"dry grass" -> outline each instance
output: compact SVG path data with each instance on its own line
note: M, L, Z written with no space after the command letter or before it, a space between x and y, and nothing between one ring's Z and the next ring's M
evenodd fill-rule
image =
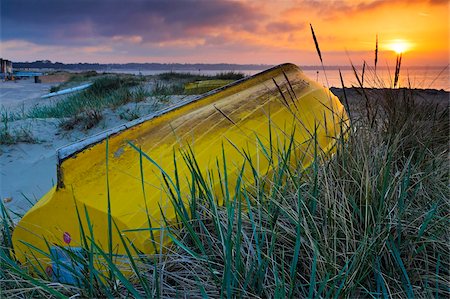
M449 129L448 105L431 105L422 99L411 89L387 89L373 97L370 91L362 88L364 82L360 81L360 101L350 102L344 93L344 100L352 115L351 133L347 140L338 140L336 154L329 160L317 159L307 171L296 165L278 165L270 178L262 178L255 173L256 184L249 188L240 180L234 197L214 193L209 186L212 178L195 167L195 156L188 153L180 163L188 163L192 173L192 192L189 198L189 213L184 213L185 203L172 192L172 199L181 225L166 228L174 243L161 255L128 254L134 274L130 279L122 278L119 271L113 268L110 253L91 243L83 245L86 255L99 254L110 271L109 276L100 276L88 261L74 257L74 263L83 267L84 273L73 273L79 281L78 287L50 283L45 274L34 279L9 256L12 223L3 208L0 247L0 292L10 297L20 298L37 296L44 297L76 296L89 297L149 297L154 298L195 297L318 298L340 298L449 297L449 241L450 190L448 185ZM289 160L290 149L282 153L279 161ZM216 196L224 197L224 206L216 206ZM212 169L223 177L227 176L226 169ZM156 164L143 152L140 158ZM246 167L251 167L252 161L246 161ZM314 35L317 52L319 47ZM230 186L224 184L223 191Z
M448 142L449 130L447 106L431 105L418 100L413 90L385 90L381 97L372 98L369 91L367 95L371 109L377 109L376 121L366 118L365 103L352 106L353 120L353 132L345 143L340 141L337 152L330 161L318 161L307 171L280 166L270 181L258 181L254 189L242 188L235 197L227 199L224 206L216 206L213 199L218 195L212 194L201 173L195 173L197 190L190 202L192 212L183 227L171 227L170 232L178 241L171 246L164 255L134 257L138 270L128 282L113 280L90 293L86 285L75 287L52 284L44 279L31 280L22 269L18 275L12 269L13 262L2 255L1 289L7 297L54 296L48 290L54 290L66 295L126 297L130 292L136 296L169 298L178 296L201 297L241 296L271 298L298 297L449 297L449 231ZM10 225L4 220L3 232L5 237ZM4 236L2 245L5 250L10 248ZM37 281L49 288L36 287ZM181 211L178 217L186 217Z

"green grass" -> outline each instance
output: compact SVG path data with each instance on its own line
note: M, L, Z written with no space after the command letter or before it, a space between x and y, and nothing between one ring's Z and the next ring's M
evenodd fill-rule
M144 101L150 94L144 87L140 86L141 80L136 77L129 76L125 77L119 76L107 76L95 80L91 86L87 89L78 93L69 96L48 106L35 106L28 112L27 117L32 118L69 118L62 122L61 126L66 129L72 129L80 123L83 129L88 129L96 125L102 118L102 113L103 109L108 108L114 109L127 103Z
M110 243L107 251L96 243L88 213L81 207L77 207L82 237L83 258L65 249L73 261L72 266L58 265L72 273L79 283L74 286L52 283L44 273L34 278L10 256L13 221L0 203L0 293L6 297L56 297L69 296L122 298L131 297L162 298L185 297L342 298L389 298L394 297L445 298L449 296L449 242L450 188L448 184L448 160L449 112L446 106L430 104L419 97L415 89L384 89L382 97L375 97L361 89L361 98L350 102L344 92L344 100L352 115L352 123L348 140L337 139L337 150L331 159L323 160L319 152L311 167L305 170L301 166L287 163L294 153L290 142L282 151L273 152L273 146L261 149L269 156L277 155L280 162L268 178L254 172L254 183L250 185L238 174L235 190L230 190L229 171L225 151L219 159L217 167L206 172L198 168L194 154L187 149L182 162L174 160L175 172L171 175L160 169L164 176L167 193L175 208L178 224L168 224L164 231L173 242L163 254L148 255L140 253L125 236L121 240L126 252L120 259L128 260L132 274L130 278L124 277L114 263L118 257L112 254ZM130 148L139 152L140 163L159 164L132 142ZM181 179L187 179L191 187L187 202L178 188ZM176 168L184 162L192 172L190 178L179 178ZM144 231L155 244L152 225L150 221ZM219 194L212 190L213 181L221 179L222 185ZM118 228L109 215L108 226L110 234ZM241 168L252 168L254 161L247 159ZM96 263L103 264L103 272L94 267ZM81 226L81 219L87 219L88 226ZM219 197L225 201L223 205L216 204ZM144 185L144 174L141 166L141 180ZM81 266L82 271L76 271L74 265ZM318 41L314 38L319 53Z
M413 90L387 90L382 100L370 100L372 109L379 109L376 122L365 116L365 104L352 106L354 117L351 133L347 141L339 140L336 154L328 161L318 160L307 170L284 163L277 166L271 177L263 179L259 174L255 174L256 183L249 187L239 175L235 195L229 189L226 153L220 158L222 167L210 170L213 176L199 169L193 152L185 152L184 161L173 161L177 164L186 163L191 170L189 204L183 201L177 187L177 175L165 174L168 193L176 209L179 225L169 225L166 232L174 242L162 257L140 254L126 239L121 240L128 250L124 258L130 260L133 276L126 279L114 265L115 257L95 243L91 227L84 227L86 260L73 256L74 264L81 263L86 272L77 274L79 286L50 285L45 275L34 279L9 256L12 225L7 216L2 216L2 290L9 296L30 285L27 295L57 296L53 292L74 295L106 297L139 297L173 297L178 295L222 297L334 297L445 297L449 295L448 226L449 219L448 154L448 110L417 101ZM272 153L268 146L267 155L279 155L280 161L287 161L292 154L290 146L283 152ZM213 179L223 178L222 194L216 194L211 188ZM141 163L157 163L147 153L141 152ZM101 261L108 273L100 272L93 267L94 261ZM217 197L224 198L224 206L217 206ZM79 217L89 217L84 210L79 210ZM243 167L251 167L253 162L248 159ZM112 219L110 229L117 229ZM130 144L137 151L141 151L134 144Z
M184 89L185 84L197 81L214 80L240 80L246 76L242 73L230 71L231 72L224 72L213 75L203 75L199 74L187 73L169 72L160 74L155 76L157 80L153 89L152 93L154 96L165 97L172 95L186 95L185 87ZM211 88L202 90L197 90L196 92L197 94L206 92L212 89ZM186 94L192 94L192 92L188 93Z
M129 75L106 75L100 76L95 72L84 72L78 74L74 74L69 81L52 88L51 92L86 82L86 80L93 80L93 84L86 90L72 94L49 105L41 106L36 106L27 111L12 112L2 109L2 126L0 130L0 144L13 144L19 142L32 142L32 136L24 129L13 134L8 128L8 123L15 120L30 118L62 118L61 127L66 130L77 128L87 130L98 124L103 118L103 109L108 108L115 109L127 103L136 103L144 101L152 95L156 107L161 103L168 102L171 95L185 95L184 84L196 80L219 79L231 79L235 80L243 78L244 74L232 72L220 73L212 76L183 73L165 73L158 75L152 90L147 90L143 85L145 78ZM131 120L140 116L137 112L121 113L120 118Z
M56 102L52 105L46 106L37 106L31 109L28 113L28 117L33 118L60 118L73 116L88 110L100 110L107 107L114 108L129 102L141 101L145 98L146 92L142 87L133 92L129 87L137 86L140 82L132 77L124 79L118 76L111 76L95 80L89 88L81 92L71 95L64 99Z
M22 126L11 129L10 122L20 118L18 113L15 114L10 112L6 109L2 107L0 111L0 145L11 145L22 142L27 143L35 143L38 141L34 138L29 126L22 125Z
M62 83L57 85L50 88L49 92L56 92L60 90L72 87L74 87L81 84L100 76L96 71L84 71L86 72L75 73L71 75L68 81ZM58 72L57 72L53 74L58 74Z
M168 83L160 82L156 82L152 90L152 95L158 97L167 97L173 95L183 95L184 93L184 84L180 81L175 81L177 82Z
M158 79L165 81L175 81L173 80L191 82L203 80L220 80L218 79L227 80L238 80L244 78L245 76L244 74L239 72L230 71L228 72L223 72L213 75L206 75L190 73L176 72L169 72L163 73L156 75Z

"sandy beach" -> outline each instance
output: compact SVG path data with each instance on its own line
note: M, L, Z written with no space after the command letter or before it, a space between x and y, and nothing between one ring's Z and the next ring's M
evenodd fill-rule
M95 134L127 122L128 120L120 116L125 111L139 111L140 116L153 112L164 107L155 105L154 99L150 98L145 101L138 103L130 103L114 110L108 109L103 110L103 118L97 125L90 129L84 130L77 128L70 130L65 130L60 127L61 119L51 118L40 119L36 118L28 118L11 121L7 124L12 132L23 130L31 134L32 142L21 142L10 145L0 145L0 197L8 208L22 215L56 183L56 150L61 147L81 140ZM23 114L34 106L47 105L64 98L64 96L46 99L41 99L42 95L47 94L52 84L36 84L31 80L22 80L14 82L0 82L1 103L0 108L3 112ZM428 89L426 90L417 90L417 99L433 103L448 105L450 92ZM361 90L350 88L346 92L351 109L356 110L362 102ZM373 97L381 96L385 90L382 89L365 89ZM165 105L170 105L183 98L182 96L172 96ZM343 90L339 88L330 88L343 101Z

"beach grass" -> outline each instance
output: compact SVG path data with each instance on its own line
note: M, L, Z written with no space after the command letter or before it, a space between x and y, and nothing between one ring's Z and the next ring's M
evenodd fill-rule
M127 103L144 101L150 94L145 88L140 85L143 82L138 78L134 76L108 76L94 80L92 85L87 89L69 96L50 105L40 106L35 106L27 113L27 117L32 118L65 118L61 123L62 128L69 129L73 129L76 125L81 123L83 129L89 129L96 125L103 117L103 111L106 107L114 109Z
M187 93L185 89L185 84L199 80L215 80L220 77L229 80L235 80L243 78L245 74L234 72L225 72L212 75L205 75L171 72L153 76L139 76L120 74L99 74L94 71L90 71L72 75L69 81L53 87L50 91L54 92L65 88L72 87L90 80L93 84L85 90L53 100L50 104L38 105L26 110L23 106L19 111L10 111L2 106L1 110L0 143L10 145L22 142L29 143L36 142L31 130L25 126L11 130L10 123L17 120L32 119L42 119L55 118L60 119L60 127L65 130L71 130L75 129L88 130L97 125L104 117L104 112L107 107L114 110L129 103L137 103L147 101L152 102L154 109L170 102L170 97L177 95L186 96L192 94L196 94L214 89L214 87ZM152 110L147 111L141 110L136 105L136 109L127 108L119 113L120 119L133 120Z
M29 126L24 125L17 127L11 128L10 123L15 120L20 118L18 113L12 113L5 108L3 106L0 110L0 145L10 145L15 144L21 142L29 143L33 143L37 142L33 135Z
M157 80L156 80L152 91L152 95L161 99L173 95L184 95L199 94L207 92L218 87L213 85L210 87L188 91L185 88L186 84L201 81L226 80L232 82L244 78L245 74L238 72L230 71L228 72L223 72L211 75L177 72L167 72L156 75Z
M61 118L76 115L86 110L95 109L99 110L108 107L116 107L129 102L138 101L143 99L143 90L138 90L135 92L130 91L130 87L136 86L140 83L138 80L132 77L126 78L125 79L118 76L110 76L95 80L91 86L86 90L69 96L60 101L55 102L53 105L43 106L36 106L28 112L28 117L33 118Z
M139 252L128 239L120 239L127 252L120 258L127 261L131 274L128 278L115 266L116 256L112 254L111 246L104 248L95 242L88 213L81 207L77 210L83 240L81 256L64 249L72 260L72 264L56 264L72 274L76 283L70 285L53 281L42 271L35 277L13 259L11 239L14 223L4 207L0 202L0 295L7 297L63 297L68 296L122 298L226 297L279 298L446 298L450 296L449 282L449 242L450 188L448 184L448 159L449 113L447 105L435 104L419 97L415 89L383 89L381 96L374 97L363 88L363 81L357 89L360 96L357 101L348 101L345 84L342 79L343 101L352 118L348 138L336 140L336 153L325 161L318 155L309 168L281 163L268 178L254 172L255 183L249 186L240 174L235 184L229 184L225 151L221 158L223 166L205 172L197 167L195 155L189 151L185 153L183 161L175 161L175 175L168 175L162 168L168 193L175 208L178 224L168 224L164 231L173 243L161 253L150 222L145 232L155 246L155 254L150 255ZM191 171L189 200L180 197L176 165L185 162ZM289 161L292 149L271 153L271 146L264 149L267 153L279 155L277 161ZM130 146L139 153L141 163L157 163L130 141ZM211 188L214 177L223 181L221 194L216 194ZM109 234L118 229L108 213ZM252 167L254 161L247 159L241 168ZM311 26L317 51L321 54L317 39ZM218 205L217 197L223 198L224 205ZM238 186L230 193L229 185ZM81 219L86 219L87 226L83 227Z
M174 243L163 254L147 255L137 252L127 240L122 239L133 275L126 279L114 265L114 258L90 237L91 228L85 227L84 259L73 254L73 265L80 265L86 270L79 273L70 268L79 283L73 286L51 282L45 274L34 278L9 255L11 248L10 238L14 225L2 207L1 288L5 296L34 295L54 297L78 294L87 297L175 297L179 295L194 297L262 297L266 298L333 297L445 297L449 295L449 233L448 138L449 134L448 109L417 100L414 90L387 90L381 99L372 99L368 94L369 107L378 111L374 122L363 101L352 108L352 132L347 140L338 140L337 153L328 161L317 159L310 168L290 167L286 164L278 165L272 177L263 179L255 173L256 182L252 188L247 188L243 177L238 177L238 191L231 198L226 179L222 194L213 194L209 175L196 168L195 154L187 153L184 160L176 163L187 163L192 173L192 187L188 205L177 196L175 178L167 175L167 182L180 225L168 225L167 233ZM210 170L223 178L228 176L226 167ZM101 273L93 267L94 262L102 262L108 273ZM156 163L144 153L140 151L141 161ZM281 154L280 161L286 161L291 153L287 150ZM224 206L217 205L217 196L224 197ZM81 208L78 217L90 217ZM112 220L111 230L117 229ZM248 168L253 161L246 161Z
M49 91L50 92L56 92L67 88L74 87L88 81L93 79L97 79L102 76L102 75L98 73L95 71L84 71L86 72L75 73L71 74L68 80L67 81L51 87ZM61 72L56 72L52 74L57 74Z
M203 80L238 80L244 78L245 76L242 72L228 71L225 72L221 72L214 75L210 75L200 74L181 72L167 72L156 75L157 78L164 81L173 81L171 80L191 82Z
M184 94L184 83L191 82L202 79L206 80L217 79L240 79L244 77L243 73L227 72L209 76L186 73L182 73L170 72L157 75L158 80L149 91L140 84L147 80L143 77L135 76L111 75L101 77L94 80L92 85L87 90L73 94L51 105L33 107L26 115L30 118L62 118L75 116L78 117L85 117L86 115L101 114L101 110L105 108L116 108L127 103L144 101L148 96L161 97ZM87 79L95 75L90 73L82 74L74 76L72 81L81 82L79 78Z

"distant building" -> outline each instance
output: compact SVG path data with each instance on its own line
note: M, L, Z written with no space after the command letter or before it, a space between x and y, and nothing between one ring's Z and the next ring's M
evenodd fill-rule
M11 78L13 74L13 70L12 61L0 58L0 77L4 79L9 78Z

